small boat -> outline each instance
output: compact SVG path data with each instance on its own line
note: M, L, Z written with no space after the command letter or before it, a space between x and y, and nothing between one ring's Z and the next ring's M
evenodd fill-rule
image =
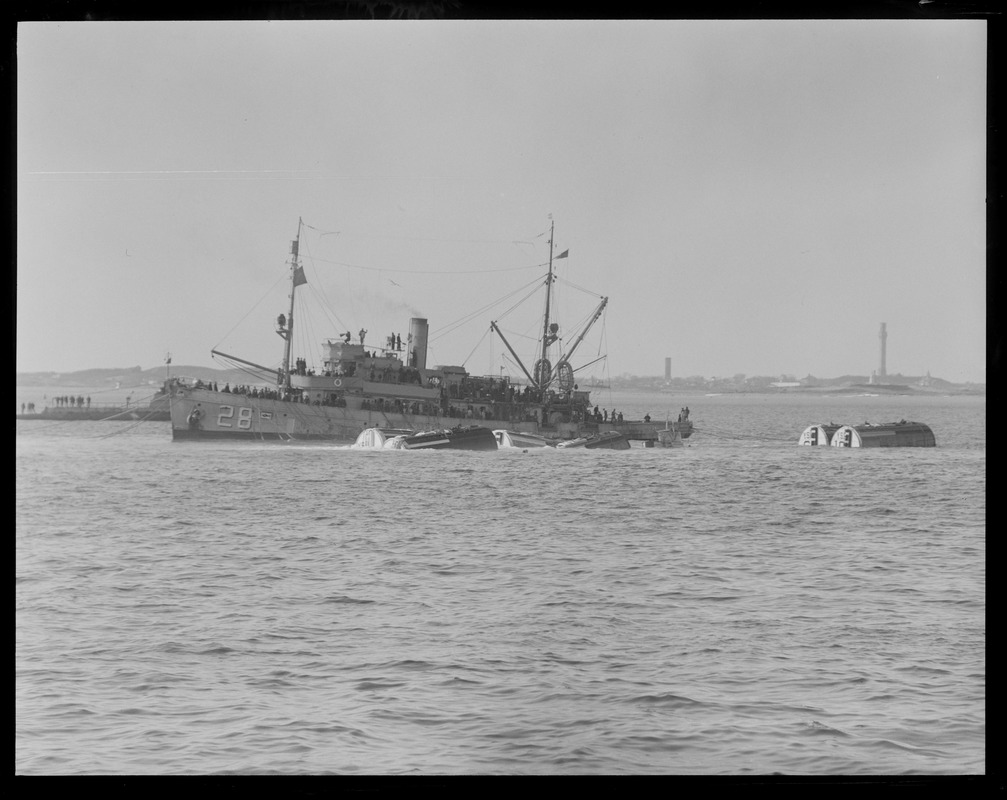
M422 449L497 450L497 439L492 430L481 426L457 426L449 429L419 432L402 438L401 443L401 449L413 450Z
M629 440L620 433L613 431L585 436L557 443L557 448L607 449L615 450L626 450L631 448Z
M679 447L683 446L683 440L692 434L692 423L688 420L689 408L683 408L679 414L676 422L670 422L670 414L666 419L665 428L657 431L658 438L657 440L660 445L665 448Z
M418 432L410 430L385 428L367 428L360 433L352 447L359 449L389 449L408 450L431 449L486 450L497 450L497 440L492 430L480 426L457 426L453 428Z
M508 448L556 447L556 442L540 435L518 431L502 429L494 430L498 446L503 449Z

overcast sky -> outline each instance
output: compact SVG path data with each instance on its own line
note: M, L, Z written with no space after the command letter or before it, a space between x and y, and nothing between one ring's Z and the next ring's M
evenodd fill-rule
M984 21L496 21L441 22L28 23L19 25L17 48L17 371L159 366L170 351L174 364L214 366L212 347L270 366L282 358L273 320L286 309L289 245L303 219L302 252L309 283L298 290L307 299L326 298L336 314L330 323L298 316L297 354L317 362L320 340L365 327L374 345L418 315L431 320L431 361L495 375L504 363L504 347L485 333L498 318L519 351L533 330L508 310L522 292L500 305L490 304L543 276L551 214L562 277L557 298L564 337L607 295L610 304L583 356L609 355L591 374L663 375L667 356L675 376L868 374L879 366L879 327L887 322L887 372L985 382L986 27Z

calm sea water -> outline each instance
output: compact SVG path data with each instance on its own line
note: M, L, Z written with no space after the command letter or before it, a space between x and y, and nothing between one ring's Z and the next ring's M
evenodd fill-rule
M689 404L697 430L684 449L622 451L362 452L322 445L172 443L167 423L16 423L16 773L21 774L405 774L980 775L985 773L985 398L600 395L599 405L659 419ZM928 423L938 439L936 449L848 450L796 447L797 436L811 422L883 422L904 418Z

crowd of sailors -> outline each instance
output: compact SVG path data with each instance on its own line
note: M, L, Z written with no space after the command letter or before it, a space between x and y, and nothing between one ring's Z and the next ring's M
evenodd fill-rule
M57 408L63 407L90 408L91 402L90 396L85 397L83 396L58 396L52 398ZM24 413L24 407L21 412Z
M91 408L91 400L90 396L68 396L54 396L51 400L55 408L72 408L80 410L86 410ZM36 407L34 401L33 402L21 403L21 414L31 414L36 413Z
M460 384L453 383L441 388L439 401L406 400L399 398L366 398L361 401L361 409L412 415L440 416L458 419L519 421L540 423L555 420L554 408L565 422L624 423L624 412L595 407L582 409L572 402L570 393L544 392L530 386L519 387L505 380L464 378ZM346 400L340 393L323 392L321 398L310 399L309 395L296 390L288 392L266 387L227 384L220 390L216 382L197 380L193 386L255 398L296 402L314 406L346 407ZM413 368L401 366L397 368L371 369L368 378L374 382L421 384L421 373ZM313 370L307 370L305 359L297 359L295 368L298 374L314 374ZM689 419L689 410L686 406L679 412L678 421L683 422ZM528 407L543 403L544 409ZM649 414L644 417L644 422L649 423L651 418ZM349 374L324 372L325 375Z
M393 351L402 351L402 344L401 335L393 333L385 339L385 344L386 350ZM358 333L359 344L363 346L368 331L362 328ZM349 344L352 339L352 333L348 331L340 334L345 343Z
M46 398L45 408L48 409L50 401L55 409L74 409L78 411L91 410L91 396L77 396L63 395ZM35 402L22 402L21 407L21 414L32 414L37 412ZM128 395L125 399L124 404L126 408L130 407L132 400L132 395ZM108 410L117 406L103 405L95 408Z
M623 422L623 412L618 412L614 409L610 412L606 409L601 409L596 405L591 413L589 411L589 419L592 419L596 422L609 422L613 423L618 422Z

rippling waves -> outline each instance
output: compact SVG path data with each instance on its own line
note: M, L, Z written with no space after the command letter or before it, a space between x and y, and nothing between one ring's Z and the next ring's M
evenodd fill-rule
M358 452L318 445L171 444L166 425L18 423L16 495L16 771L20 774L407 773L885 774L982 774L985 765L985 405L949 400L911 412L934 428L939 448L843 452L793 446L804 425L865 410L849 398L829 409L751 399L691 399L698 432L686 448L667 451ZM754 436L743 440L703 434L704 428Z

